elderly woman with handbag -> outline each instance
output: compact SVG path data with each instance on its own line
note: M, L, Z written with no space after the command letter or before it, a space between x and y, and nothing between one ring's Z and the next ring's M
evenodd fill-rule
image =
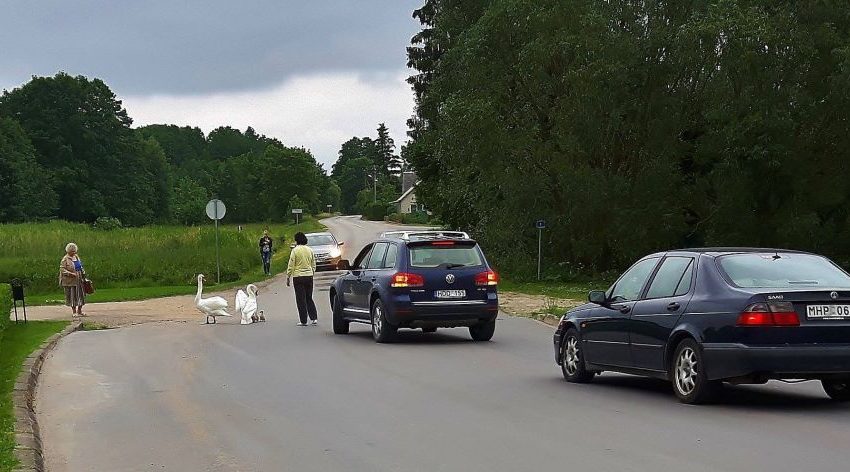
M65 248L66 254L62 259L60 263L60 285L64 288L65 294L65 306L72 307L72 317L85 316L81 309L85 303L86 294L94 292L90 282L86 278L82 262L78 255L78 246L74 243L68 243Z

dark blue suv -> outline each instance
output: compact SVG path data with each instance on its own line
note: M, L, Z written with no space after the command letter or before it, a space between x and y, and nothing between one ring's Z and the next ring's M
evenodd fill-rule
M426 332L433 332L442 327L468 327L471 337L477 341L488 341L493 337L498 309L497 285L498 277L488 264L478 244L470 238L450 237L437 232L383 237L366 246L352 263L341 261L340 268L348 272L335 280L329 293L333 314L333 329L335 334L348 334L350 322L371 323L374 340L380 343L392 341L399 328L419 328Z

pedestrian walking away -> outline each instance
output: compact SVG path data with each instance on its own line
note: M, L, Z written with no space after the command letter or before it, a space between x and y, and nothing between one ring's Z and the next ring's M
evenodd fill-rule
M313 297L313 279L316 269L316 264L313 251L307 244L308 240L304 233L299 232L294 235L296 245L291 252L287 269L287 286L293 285L299 317L298 326L306 326L309 318L312 325L317 325L317 312Z
M259 239L259 244L260 254L262 259L264 274L267 275L271 275L270 264L273 251L273 239L269 235L268 230L263 230L263 236Z
M60 261L59 285L64 288L65 296L65 305L72 308L72 317L85 316L81 309L85 304L86 294L83 285L85 278L85 274L82 262L78 254L78 246L72 242L66 245L65 250L66 254Z

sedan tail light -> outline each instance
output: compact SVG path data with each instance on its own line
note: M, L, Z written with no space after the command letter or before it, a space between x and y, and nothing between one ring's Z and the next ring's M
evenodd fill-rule
M737 326L800 326L799 316L794 309L792 304L788 302L775 302L773 303L756 303L749 306L739 315L737 322Z
M401 288L406 287L420 287L424 286L424 277L418 274L400 272L392 275L391 287Z
M490 270L476 274L475 279L475 284L478 286L493 286L497 285L499 281L499 277L497 273L491 270Z

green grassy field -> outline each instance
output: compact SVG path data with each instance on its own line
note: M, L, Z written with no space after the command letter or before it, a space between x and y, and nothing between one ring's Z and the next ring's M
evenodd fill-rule
M49 337L65 328L68 322L33 322L16 324L12 323L0 335L0 472L5 472L11 470L16 462L13 456L14 443L12 404L11 393L23 362L27 356L31 353Z
M97 290L87 301L91 302L129 300L192 293L196 284L195 275L201 273L207 274L207 285L213 290L264 279L256 241L267 226L277 245L271 269L279 272L283 270L293 235L296 231L315 231L323 228L315 219L309 218L299 225L263 224L245 224L241 232L233 225L223 225L221 229L221 286L215 286L216 263L215 252L215 232L212 225L201 227L157 226L100 231L88 225L63 222L0 225L0 282L7 282L13 278L21 278L26 284L28 305L63 303L63 292L58 286L58 267L66 244L72 241L78 244L85 267Z

